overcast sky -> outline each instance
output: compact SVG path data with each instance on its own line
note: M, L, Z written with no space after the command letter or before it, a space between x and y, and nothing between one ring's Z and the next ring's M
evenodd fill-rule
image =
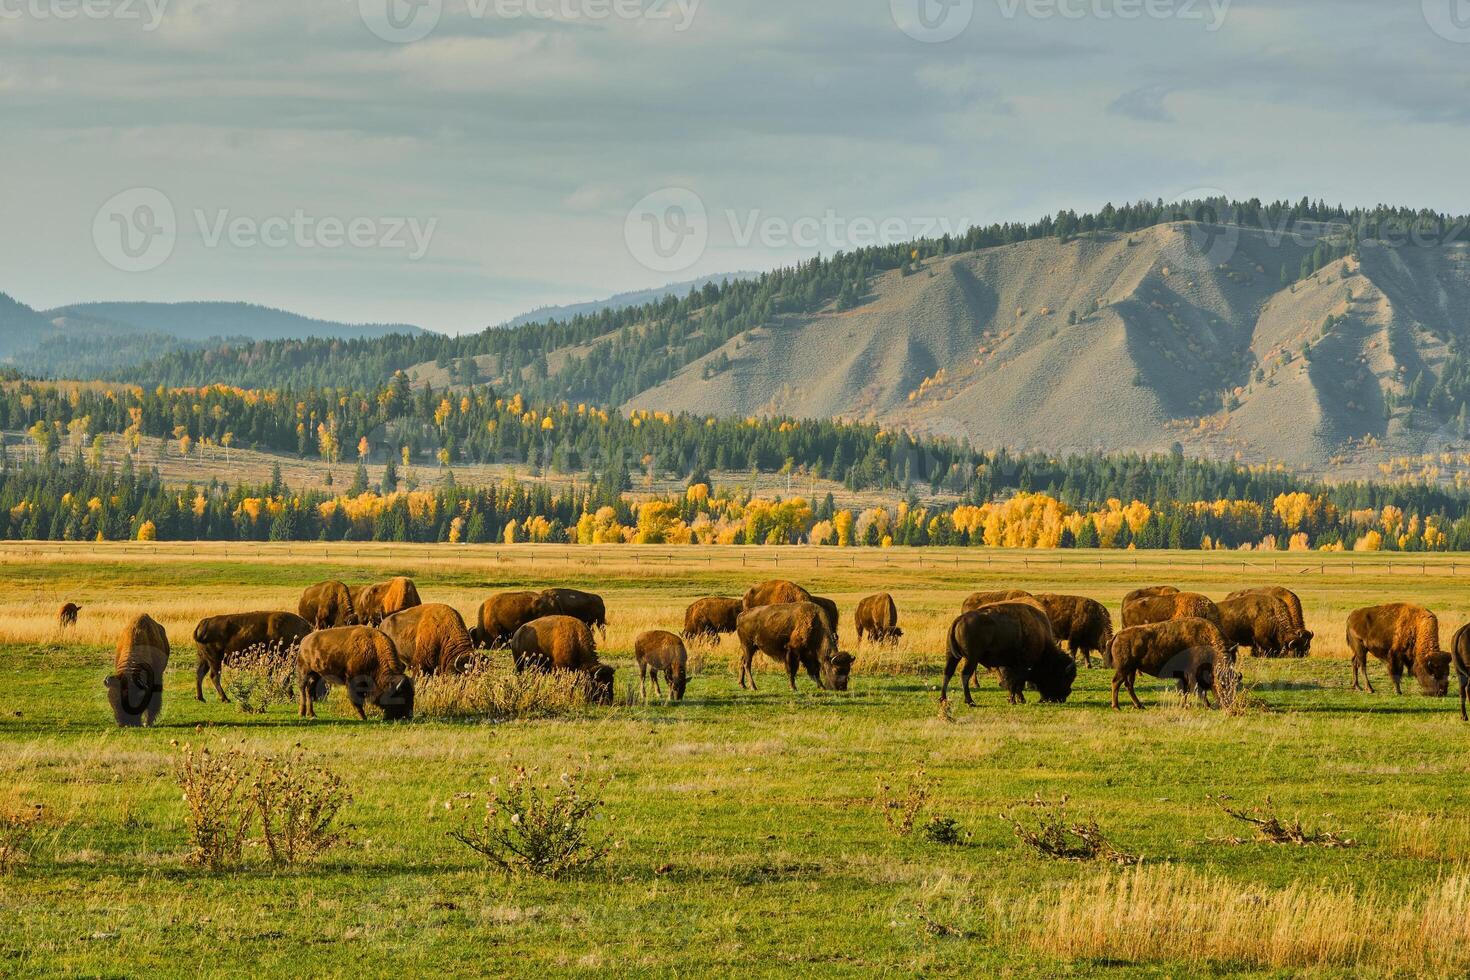
M334 0L0 0L0 289L38 308L97 299L240 299L350 321L406 321L451 332L479 328L538 305L588 299L715 272L767 268L872 240L1129 200L1219 191L1235 197L1319 197L1351 204L1394 203L1470 212L1470 2L1452 0L956 0L441 0Z

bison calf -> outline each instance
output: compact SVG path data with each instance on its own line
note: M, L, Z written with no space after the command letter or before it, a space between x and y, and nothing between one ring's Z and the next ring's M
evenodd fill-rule
M80 611L80 607L76 603L68 602L60 607L58 618L58 625L60 629L66 629L75 626Z
M691 643L702 643L717 644L722 635L735 633L738 616L744 607L741 599L717 597L705 597L689 605L686 611L683 634L685 640Z
M1440 650L1438 619L1431 611L1403 602L1356 610L1349 617L1347 625L1347 643L1353 654L1353 687L1360 690L1359 673L1369 693L1376 693L1368 677L1367 658L1369 654L1385 662L1397 693L1402 694L1401 679L1406 668L1412 670L1425 696L1440 697L1447 695L1451 657Z
M1112 707L1119 711L1119 688L1124 684L1136 708L1144 708L1133 688L1139 671L1159 678L1177 680L1182 693L1198 693L1209 707L1209 691L1214 690L1222 705L1228 700L1222 690L1233 689L1233 658L1222 633L1215 624L1197 617L1186 617L1158 623L1128 628L1116 635L1111 646L1111 658L1115 671L1112 687Z
M539 618L519 628L510 643L516 672L528 670L549 672L558 670L583 674L589 685L591 698L595 703L612 704L614 692L614 669L600 663L590 627L580 619L563 614Z
M362 626L329 629L312 633L301 643L297 656L297 670L300 687L300 716L315 718L315 702L324 697L330 684L343 685L359 718L366 720L364 705L370 702L381 708L386 721L409 720L413 715L414 685L390 638L379 630Z
M749 680L750 689L757 690L753 669L754 655L759 651L786 666L791 689L795 693L797 672L803 668L819 688L843 691L847 689L854 657L838 650L835 633L829 628L826 611L811 601L770 605L749 609L740 615L737 622L737 633L743 649L740 683L743 689Z
M203 702L203 678L208 674L221 701L229 702L221 684L222 667L227 659L251 650L283 654L297 647L313 628L310 622L299 616L284 612L256 612L210 617L200 620L192 636L198 648L198 663L196 673L196 699Z
M887 593L880 593L863 599L859 602L855 614L856 633L859 641L869 637L875 642L896 644L903 634L903 630L898 627L898 612L893 598Z
M109 701L118 725L123 727L152 726L161 711L164 675L170 655L168 638L162 626L146 615L139 615L124 628L117 643L114 664L115 672L104 681Z
M678 636L670 632L658 630L641 633L636 639L634 647L635 659L639 667L642 684L642 696L646 701L648 680L651 673L655 689L662 697L660 674L668 681L670 699L682 702L687 686L687 652L683 642Z
M1058 646L1046 614L1029 600L988 604L963 614L951 623L947 638L947 657L940 702L946 702L948 687L958 667L963 664L962 683L966 704L975 705L971 690L972 680L979 666L997 670L1011 704L1025 703L1025 688L1028 683L1035 687L1044 702L1063 703L1070 696L1078 666Z

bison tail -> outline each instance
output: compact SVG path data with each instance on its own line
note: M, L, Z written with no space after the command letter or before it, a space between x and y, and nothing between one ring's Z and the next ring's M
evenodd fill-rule
M956 618L952 623L947 633L947 656L951 662L956 662L963 659L963 653L956 635L959 627L960 618Z
M193 633L193 638L196 643L202 644L206 642L204 632L205 621L201 620L197 625Z

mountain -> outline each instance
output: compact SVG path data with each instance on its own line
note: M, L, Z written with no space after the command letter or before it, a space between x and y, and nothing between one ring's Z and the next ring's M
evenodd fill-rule
M28 345L38 335L49 329L49 324L46 318L30 307L17 301L7 294L0 292L0 358L4 358L13 351Z
M533 323L557 320L566 321L578 316L588 316L607 310L620 310L652 304L669 296L684 296L695 290L703 289L707 284L758 277L759 273L749 272L738 272L728 274L714 275L667 285L659 288L621 293L606 299L566 305L541 307L507 321L501 326L513 328Z

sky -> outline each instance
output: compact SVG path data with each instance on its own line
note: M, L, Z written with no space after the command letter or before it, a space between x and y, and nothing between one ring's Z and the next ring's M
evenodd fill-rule
M769 269L840 249L1129 200L1224 195L1407 205L1470 213L1470 0L288 0L0 0L0 289L39 309L90 300L242 300L349 322L408 322L451 333L483 328L535 307L590 299L726 271Z

